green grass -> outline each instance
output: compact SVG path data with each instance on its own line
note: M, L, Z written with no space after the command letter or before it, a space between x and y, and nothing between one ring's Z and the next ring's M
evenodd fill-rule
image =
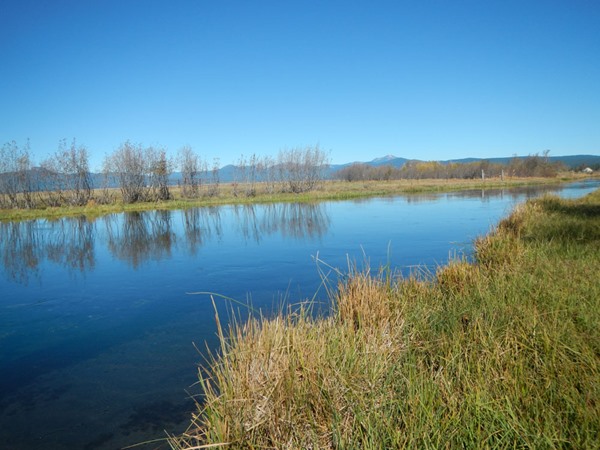
M215 195L202 195L198 198L182 198L179 188L171 188L173 199L166 201L156 201L127 204L123 203L118 190L111 190L114 200L105 205L93 200L84 206L70 206L50 207L44 206L44 194L38 194L38 207L29 209L0 209L0 221L27 220L41 218L51 219L69 216L84 216L92 218L116 212L167 209L172 210L203 206L213 206L229 204L269 203L282 202L308 202L332 200L343 200L403 194L415 194L434 193L475 189L493 189L535 185L564 183L578 179L578 177L569 176L560 178L522 178L474 180L401 180L356 182L328 181L323 183L315 190L298 194L283 192L268 193L264 185L258 184L256 190L257 194L253 196L235 195L232 184L222 184ZM100 194L96 191L95 196L100 199ZM244 190L242 185L240 191Z
M306 309L268 319L257 317L220 331L221 348L209 361L207 373L199 378L205 395L185 435L171 437L170 444L175 449L222 445L232 448L536 448L599 448L600 426L600 190L583 199L571 202L548 196L520 206L490 234L477 240L475 263L458 260L438 269L431 278L394 276L352 271L335 292L335 311L330 316L314 318Z

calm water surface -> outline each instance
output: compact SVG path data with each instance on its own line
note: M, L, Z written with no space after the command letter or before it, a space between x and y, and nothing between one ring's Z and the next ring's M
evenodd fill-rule
M209 295L189 293L213 292L267 311L312 297L327 306L316 259L324 261L319 268L327 273L329 266L347 270L349 261L373 266L388 265L406 275L417 266L426 271L446 262L452 254L469 254L473 238L486 233L518 203L543 192L540 188L384 198L344 202L215 207L176 211L115 214L90 221L83 218L0 224L0 447L10 449L52 448L59 449L112 449L165 436L164 430L175 433L183 431L195 406L191 397L197 394L197 366L203 363L206 348L215 348L215 311ZM595 181L548 189L564 197L579 197L599 187ZM221 318L227 320L231 303L219 297L214 297ZM161 447L160 441L144 448Z

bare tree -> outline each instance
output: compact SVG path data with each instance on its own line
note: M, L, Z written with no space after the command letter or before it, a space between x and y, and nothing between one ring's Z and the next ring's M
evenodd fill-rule
M59 142L59 147L56 153L42 163L46 179L48 180L48 197L51 202L67 203L73 205L84 205L91 199L92 183L89 170L88 153L86 147L81 145L78 146L74 138L69 147L67 144L65 138Z
M277 179L277 166L275 160L269 156L265 156L259 166L259 173L262 173L262 178L265 183L266 188L267 192L271 194L275 192L278 180Z
M110 172L105 163L103 170L102 184L101 189L97 192L95 200L101 204L112 204L116 202L116 195L112 186L116 185L116 178L113 173Z
M136 144L126 141L113 154L106 157L104 163L104 171L113 175L117 180L122 196L124 203L132 203L146 200L147 192L145 176L147 172L147 163L144 151L140 144Z
M220 183L219 170L219 158L214 158L212 167L211 172L211 181L210 186L207 193L209 197L218 196L219 194Z
M68 189L66 176L61 171L60 164L54 156L52 156L41 162L41 184L46 194L44 200L47 205L55 207L60 206L66 203L66 190Z
M201 184L201 179L200 175L201 169L201 163L200 159L196 153L194 153L190 146L184 146L179 150L178 157L179 166L181 171L182 178L181 182L182 196L192 198L198 197Z
M234 173L233 193L235 197L239 194L238 189L242 184L244 196L252 197L256 195L256 184L258 180L259 173L259 159L256 154L252 154L247 160L243 154L242 154L235 168Z
M172 163L167 159L165 149L157 149L150 147L145 150L148 174L148 184L150 192L150 196L152 200L159 201L167 200L171 198L171 196L168 185L169 177L172 172Z
M245 192L246 196L252 197L256 195L256 186L258 174L259 164L259 159L255 153L253 153L248 160L247 171L246 188Z
M233 175L233 181L232 186L233 190L233 194L236 198L239 194L240 184L246 183L247 171L247 162L243 154L242 154L237 162L234 166Z
M328 158L325 152L317 145L313 147L296 148L279 151L278 162L281 178L287 186L289 191L296 193L309 191L316 188L319 182L323 181L325 171L328 166Z
M340 179L351 182L364 180L371 179L371 167L364 163L354 163L349 166L343 168L337 171L336 176Z
M19 146L15 141L4 143L0 151L0 202L5 207L15 208L20 207L30 208L34 207L33 194L35 190L36 182L31 159L29 141L23 146Z
M564 170L563 164L559 162L552 163L549 159L549 150L544 151L542 157L538 153L522 158L513 156L509 164L509 174L524 177L534 177L538 176L543 177L553 177L557 175L560 170Z

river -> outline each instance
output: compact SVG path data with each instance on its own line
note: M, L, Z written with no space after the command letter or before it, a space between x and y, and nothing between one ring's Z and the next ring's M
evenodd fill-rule
M568 186L402 196L338 202L229 206L172 211L113 214L88 221L85 217L0 223L0 441L5 449L109 449L165 437L165 432L183 432L194 406L198 366L204 364L207 350L216 348L215 308L226 322L232 308L243 318L251 308L266 313L309 298L325 312L329 306L324 284L335 285L337 271L348 271L348 265L386 267L403 276L415 271L424 276L456 255L470 257L473 239L487 232L518 203L547 191L573 199L599 188L599 182L580 182ZM143 448L160 448L159 441Z

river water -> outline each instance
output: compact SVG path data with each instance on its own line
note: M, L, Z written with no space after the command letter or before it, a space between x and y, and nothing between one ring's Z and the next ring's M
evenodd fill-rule
M207 350L216 348L215 308L225 322L233 307L244 318L250 307L268 314L284 305L311 299L326 312L328 301L322 280L334 285L336 270L347 271L350 264L385 266L405 275L413 271L426 275L455 255L470 255L473 240L488 231L518 203L547 191L573 199L599 188L599 182L580 182L569 186L388 197L354 201L213 207L186 210L115 214L91 220L82 217L0 224L0 447L8 449L52 448L57 449L114 449L184 431L193 410L198 366L204 364ZM157 441L140 448L168 448L164 442Z

